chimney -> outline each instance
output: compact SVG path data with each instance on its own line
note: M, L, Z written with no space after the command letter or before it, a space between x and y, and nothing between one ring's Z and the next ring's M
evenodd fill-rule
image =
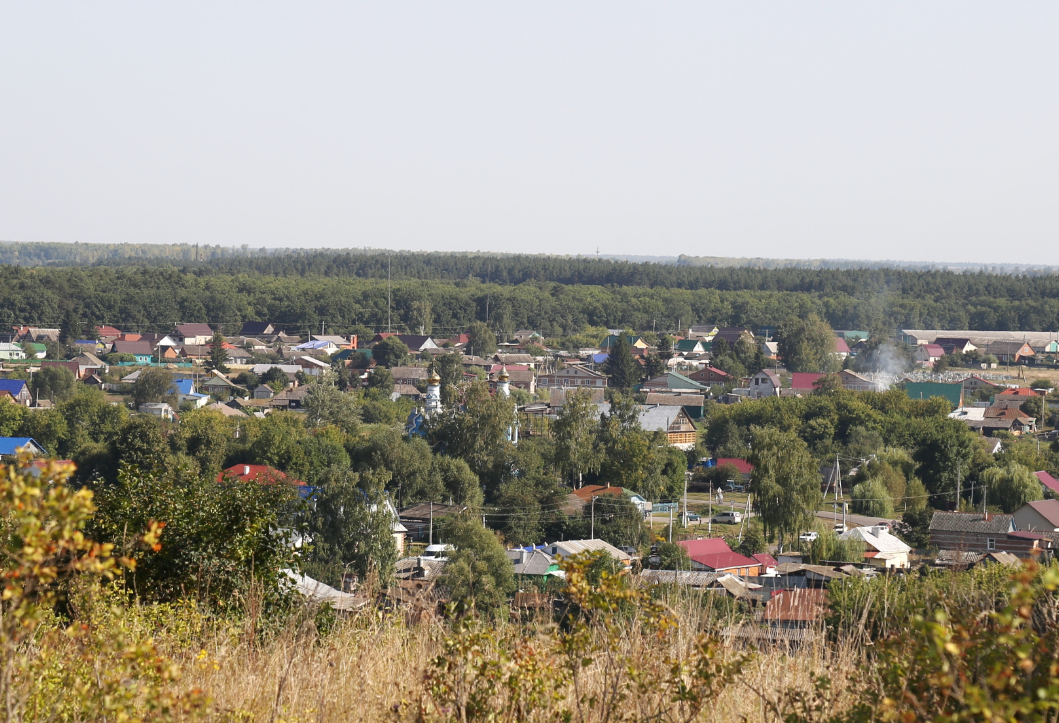
M250 466L248 465L244 465L243 468L243 475L249 475L250 471Z
M520 552L520 562L521 564L525 564L527 560L528 554L528 553L525 549L521 549Z
M990 512L986 512L983 517L984 521L988 521L987 522L992 520L992 513Z

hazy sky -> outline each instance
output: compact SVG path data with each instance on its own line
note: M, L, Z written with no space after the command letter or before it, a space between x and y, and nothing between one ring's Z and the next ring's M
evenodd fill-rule
M28 241L151 242L585 253L872 258L1059 264L1059 2L758 3L754 2L381 2L31 3L0 4L0 239Z

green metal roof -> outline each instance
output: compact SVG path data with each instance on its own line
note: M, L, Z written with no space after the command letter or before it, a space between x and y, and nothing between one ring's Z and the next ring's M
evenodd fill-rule
M944 397L956 408L961 406L963 388L961 383L952 384L936 382L908 382L905 387L906 392L911 399L921 399L925 400L934 397Z

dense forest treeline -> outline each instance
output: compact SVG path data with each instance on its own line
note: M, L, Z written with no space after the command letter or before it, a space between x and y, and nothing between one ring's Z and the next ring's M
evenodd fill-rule
M267 247L253 249L247 244L232 246L201 244L18 242L0 241L0 264L35 266L123 265L128 263L183 264L209 263L239 257L366 255L418 256L433 259L441 257L477 257L491 259L524 256L507 252L412 252L361 247L344 249ZM811 259L719 256L618 254L591 257L539 254L536 258L641 264L728 268L832 270L865 269L879 270L886 269L968 272L981 272L998 275L1051 275L1059 272L1059 266L1038 264L958 262L922 262L891 260L840 259L817 258Z
M835 328L874 330L904 328L1059 330L1059 277L1018 278L981 274L962 275L942 272L689 269L689 283L665 287L661 273L681 273L683 268L611 264L612 275L596 262L529 257L498 259L393 257L392 318L395 329L440 334L482 319L501 332L530 327L552 337L576 333L589 326L666 330L696 322L771 327L794 315L819 314ZM296 330L367 331L387 324L386 256L344 256L326 257L243 258L194 267L153 266L33 268L0 265L0 325L25 324L59 327L71 318L143 331L169 331L175 323L196 321L220 325L231 334L246 320L267 320ZM697 272L702 285L690 283ZM708 275L717 283L706 285Z

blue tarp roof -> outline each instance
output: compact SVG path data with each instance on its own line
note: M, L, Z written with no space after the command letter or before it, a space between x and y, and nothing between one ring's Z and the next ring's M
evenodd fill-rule
M0 437L0 455L14 455L18 449L28 444L43 452L43 447L32 438Z
M594 363L603 363L609 357L609 353L601 353L599 354L591 355L591 361Z
M304 350L325 348L332 343L330 341L313 340L298 345L293 348L296 350Z

